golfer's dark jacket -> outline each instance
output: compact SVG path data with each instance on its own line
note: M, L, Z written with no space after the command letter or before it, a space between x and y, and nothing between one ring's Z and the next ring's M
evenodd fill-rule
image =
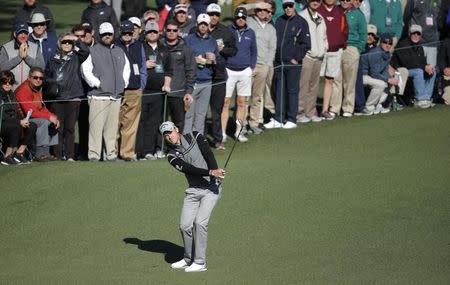
M217 169L218 167L217 163L206 139L203 135L197 132L181 135L181 145L171 145L172 148L168 155L168 162L179 171L184 173L187 179L190 188L198 188L209 189L215 180L214 177L209 177L209 170Z

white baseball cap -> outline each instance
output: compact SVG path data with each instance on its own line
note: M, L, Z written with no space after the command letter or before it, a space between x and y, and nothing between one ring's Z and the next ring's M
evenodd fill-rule
M217 13L221 13L221 8L218 4L212 3L207 6L206 13L216 12Z
M167 122L164 122L160 125L159 130L161 134L164 134L166 132L172 132L176 127L174 123L170 121L165 121Z
M198 15L197 20L197 24L203 23L207 23L209 26L210 22L210 16L204 13L202 13Z
M139 27L143 26L142 25L141 20L137 17L130 17L128 20L132 22L135 25Z
M114 29L111 23L107 22L105 22L101 24L99 28L99 32L100 36L101 34L110 33L114 34Z

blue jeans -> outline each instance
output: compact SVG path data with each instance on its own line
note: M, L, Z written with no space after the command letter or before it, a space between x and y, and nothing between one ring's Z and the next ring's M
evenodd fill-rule
M413 82L415 95L415 99L419 101L426 100L431 100L431 99L433 92L434 85L436 74L434 73L430 78L429 76L425 77L425 73L424 70L420 69L408 69L409 74L409 78L412 78Z
M274 73L275 79L275 97L276 101L275 103L276 107L275 118L278 122L283 122L285 117L290 122L296 123L296 118L298 109L299 84L301 72L301 65L289 66L285 66L279 65L275 67Z

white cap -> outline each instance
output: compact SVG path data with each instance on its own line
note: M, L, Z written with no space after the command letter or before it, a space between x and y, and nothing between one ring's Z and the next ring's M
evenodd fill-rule
M184 13L188 13L188 6L184 4L177 4L174 8L174 14L176 14L181 11L186 12Z
M282 4L293 3L295 3L295 0L282 0Z
M203 23L207 23L209 26L210 22L210 16L204 13L200 14L199 14L197 18L197 24Z
M169 132L173 131L176 127L174 123L170 121L165 121L167 122L163 122L160 126L159 129L161 134L164 134L165 132Z
M114 29L111 23L107 22L105 22L101 24L99 28L99 32L100 36L101 34L110 33L114 34Z
M132 22L135 25L139 27L143 26L142 25L141 20L137 17L130 17L128 20Z
M216 12L217 13L221 13L221 8L218 4L212 3L207 6L206 13Z

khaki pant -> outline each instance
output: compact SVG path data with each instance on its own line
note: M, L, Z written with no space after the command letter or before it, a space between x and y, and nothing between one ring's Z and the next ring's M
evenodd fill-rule
M141 111L141 106L142 90L138 89L139 90L125 90L123 100L120 108L119 123L119 134L118 132L119 140L119 153L122 158L130 158L134 156L135 152L136 137L139 124L140 117Z
M317 115L316 109L316 105L317 97L319 86L320 75L322 60L313 59L305 56L302 62L302 71L300 81L299 103L299 108L298 112L297 119L303 115L310 117Z
M386 100L387 94L385 94L385 89L386 89L388 85L385 81L373 78L367 75L363 75L363 83L365 86L369 86L370 90L370 93L366 101L365 108L370 111L376 110L375 109L376 105L380 103L382 103L380 99L384 97Z
M333 86L333 90L330 102L331 107L330 109L333 113L340 114L341 107L344 112L353 113L354 109L355 99L355 87L359 62L360 54L356 47L348 46L344 51L342 57L342 70L341 74L334 79Z
M275 105L272 98L272 83L274 72L274 68L273 66L269 66L269 69L268 74L266 78L265 86L264 99L264 107L269 110L272 114L275 114Z
M442 97L446 105L450 105L450 86L448 86L444 88L444 92ZM449 79L450 81L450 77L448 76L444 76L444 80L448 81Z
M404 92L408 78L408 70L405 68L401 67L396 70L400 73L401 81L397 89L395 85L391 87L390 92L391 94L402 95L404 94Z
M100 159L102 147L102 138L104 141L106 150L104 159L111 160L117 158L116 140L118 129L120 106L120 101L102 100L98 100L92 99L89 104L90 105L89 114L89 132L88 155L89 159Z
M252 90L250 106L249 117L249 125L252 127L257 127L259 123L263 123L263 99L265 91L266 85L266 81L269 74L270 66L262 64L257 64L254 71L253 70Z

